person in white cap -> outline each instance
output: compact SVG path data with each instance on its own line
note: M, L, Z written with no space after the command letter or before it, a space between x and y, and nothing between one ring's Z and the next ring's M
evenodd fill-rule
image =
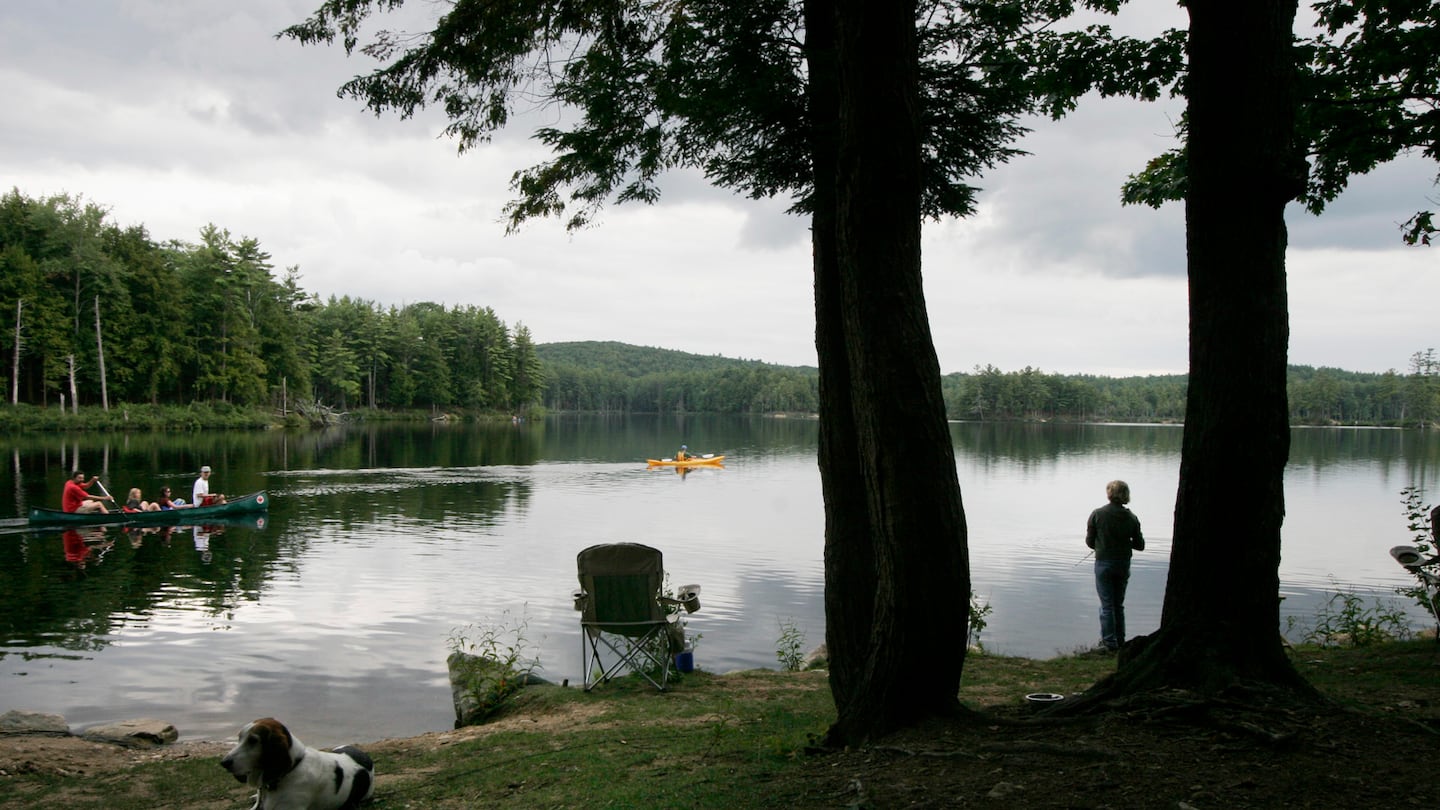
M201 467L199 476L193 485L191 505L196 506L204 506L219 502L224 502L226 496L218 494L210 494L209 489L209 479L211 472L211 467L207 465Z

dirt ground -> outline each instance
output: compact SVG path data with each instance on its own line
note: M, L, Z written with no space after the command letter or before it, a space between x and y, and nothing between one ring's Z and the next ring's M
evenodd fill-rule
M990 724L938 723L902 734L868 749L819 757L816 764L835 775L827 792L809 793L808 806L897 808L1010 807L1037 808L1397 808L1435 805L1433 750L1438 739L1434 731L1400 717L1368 719L1350 712L1258 711L1215 704L1199 705L1179 697L1170 706L1162 699L1125 711L1065 721L1026 719L1021 711L990 716Z
M776 777L772 792L779 807L894 808L1180 808L1399 808L1435 805L1434 756L1440 725L1440 677L1404 687L1403 693L1346 696L1364 703L1363 710L1267 703L1263 700L1197 702L1184 694L1156 694L1098 715L1052 719L1021 708L1000 708L966 721L930 723L860 750L810 752L803 768ZM128 749L69 737L0 737L0 772L10 775L41 771L77 776L125 768L156 758L218 758L228 746L220 743L184 743L155 749ZM418 747L440 746L497 730L488 726L366 744L376 757ZM543 721L561 726L584 719L560 715ZM419 778L424 774L391 773L381 781Z

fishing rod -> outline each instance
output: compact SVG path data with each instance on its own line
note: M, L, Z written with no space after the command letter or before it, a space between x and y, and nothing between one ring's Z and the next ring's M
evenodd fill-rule
M1095 553L1093 548L1087 554L1078 561L1071 567L1077 567L1091 557Z

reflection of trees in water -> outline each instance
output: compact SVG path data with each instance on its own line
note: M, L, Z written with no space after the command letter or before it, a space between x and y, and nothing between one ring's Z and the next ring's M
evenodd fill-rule
M1112 425L1068 423L980 422L951 423L951 433L958 453L972 458L983 466L989 462L1034 461L1049 461L1065 456L1106 453L1117 453L1143 456L1174 455L1178 461L1182 431L1174 425Z
M957 452L972 458L980 465L1002 461L1050 461L1066 456L1111 453L1145 456L1174 456L1178 465L1182 432L1179 426L1027 423L961 422L950 425ZM1440 460L1440 436L1433 431L1356 428L1293 428L1289 464L1317 469L1336 464L1355 462L1377 465L1387 472L1398 466L1423 479L1426 470Z
M48 532L29 535L24 543L0 544L0 633L7 641L10 652L32 657L67 657L60 653L37 652L32 648L95 651L106 647L123 626L144 622L157 608L181 603L201 607L210 615L220 615L230 609L246 588L258 589L275 557L275 545L252 541L259 534L252 526L212 526L208 563L197 553L189 528L98 527L72 533Z
M689 445L691 452L752 456L814 452L818 445L818 424L814 419L704 414L671 414L629 415L563 415L546 420L545 445L546 456L614 462L642 461L646 458L671 457L681 444Z

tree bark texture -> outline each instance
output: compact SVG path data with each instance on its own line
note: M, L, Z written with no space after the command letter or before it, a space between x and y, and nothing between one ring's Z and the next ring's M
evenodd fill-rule
M807 0L806 7L815 164L814 267L821 410L819 456L826 517L825 551L827 640L837 718L829 737L837 745L861 742L925 718L959 711L958 686L965 659L970 591L964 515L922 286L920 244L920 152L914 4L867 0Z
M1160 629L1139 646L1139 655L1123 655L1115 683L1132 690L1168 686L1212 694L1240 683L1306 688L1285 654L1279 628L1279 567L1284 512L1283 473L1290 446L1285 374L1288 346L1284 206L1301 191L1304 171L1295 142L1296 74L1290 57L1296 0L1190 0L1189 17L1187 254L1190 302L1190 372L1170 567Z

